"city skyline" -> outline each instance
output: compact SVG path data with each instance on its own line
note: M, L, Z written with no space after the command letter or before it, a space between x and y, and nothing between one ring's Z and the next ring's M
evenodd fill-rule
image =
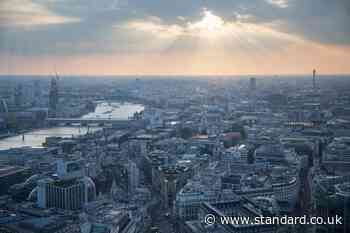
M0 74L18 74L49 75L58 72L62 75L259 75L267 75L310 74L315 67L319 74L350 74L347 62L350 58L350 32L348 27L350 3L343 0L328 2L316 0L311 1L291 0L263 0L226 2L204 1L186 1L166 2L155 0L144 2L134 0L124 1L103 0L98 2L65 0L48 1L32 0L3 1L0 5L0 60Z

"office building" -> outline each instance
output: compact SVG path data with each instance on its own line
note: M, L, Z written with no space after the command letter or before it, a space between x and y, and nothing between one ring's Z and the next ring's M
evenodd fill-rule
M74 161L65 162L61 160L58 163L58 178L46 178L38 181L37 192L37 205L41 208L51 208L53 207L61 209L72 210L76 210L80 209L87 203L95 200L96 196L96 188L94 183L91 178L83 175L84 168L80 166L79 162L72 162Z

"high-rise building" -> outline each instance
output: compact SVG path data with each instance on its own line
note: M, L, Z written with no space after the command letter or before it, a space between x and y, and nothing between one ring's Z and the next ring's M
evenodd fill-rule
M249 93L248 95L251 100L250 106L248 107L250 107L250 111L255 111L256 109L256 103L257 99L256 96L257 82L256 78L252 77L251 79L250 77L249 89Z
M56 179L52 178L48 178L38 181L37 192L37 205L41 208L50 208L52 207L69 210L75 210L80 209L87 203L96 200L96 188L94 183L91 178L84 175L84 169L79 161L70 161L68 162L60 160L57 165L58 175Z
M57 107L59 98L58 93L58 83L59 79L57 75L56 77L51 79L50 89L49 96L49 117L55 117L57 114Z
M39 80L35 80L33 83L33 104L34 106L38 106L40 103L40 101L42 94Z
M313 73L313 89L315 92L316 88L316 71L314 68Z
M22 106L23 102L23 86L20 84L19 84L15 87L14 94L14 102L16 107L19 108Z
M256 78L252 77L251 79L250 77L250 82L249 89L251 93L254 93L256 90L257 86L257 82Z

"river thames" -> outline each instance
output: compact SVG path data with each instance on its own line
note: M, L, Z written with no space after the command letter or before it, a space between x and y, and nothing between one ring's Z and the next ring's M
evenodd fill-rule
M34 130L30 132L25 133L24 136L20 135L6 138L0 140L0 150L6 150L12 148L16 148L28 146L33 147L42 147L42 143L44 142L47 137L57 136L62 137L70 137L74 136L83 135L88 132L88 127L76 127L57 127L42 129ZM144 106L140 104L129 103L109 102L111 103L103 102L98 102L95 111L85 115L81 118L103 118L126 119L132 117L135 112L139 112L144 110ZM102 129L100 127L90 127L89 130L91 132Z

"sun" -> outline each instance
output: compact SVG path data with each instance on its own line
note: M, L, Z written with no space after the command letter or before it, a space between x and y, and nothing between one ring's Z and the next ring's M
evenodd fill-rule
M202 24L203 28L210 32L218 32L222 30L224 26L224 21L219 17L213 14L212 13L212 12L206 10L205 12L204 10L204 16L202 20L201 22L200 20L200 24Z
M222 33L224 31L225 27L225 23L223 19L218 16L213 14L211 11L204 9L203 13L203 17L201 20L194 23L190 23L188 26L189 30L196 31L202 35L204 34L205 35L209 37L213 37L218 35Z

